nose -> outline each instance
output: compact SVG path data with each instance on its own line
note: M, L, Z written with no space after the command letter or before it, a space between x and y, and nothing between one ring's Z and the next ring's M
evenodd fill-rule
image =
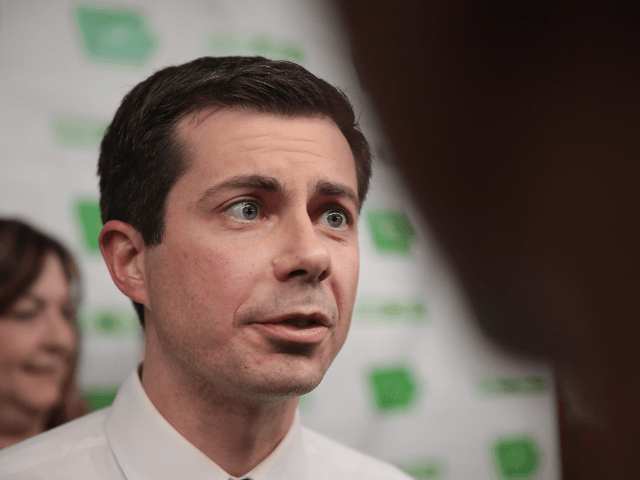
M46 324L47 322L44 344L45 348L50 351L65 356L70 356L75 350L77 341L75 332L73 327L69 320L61 309L56 306L50 306L47 313Z
M275 277L280 281L285 282L294 279L310 283L321 282L330 276L332 267L330 253L306 212L296 215L292 215L288 222L283 222L279 229L279 247L273 259L273 268Z

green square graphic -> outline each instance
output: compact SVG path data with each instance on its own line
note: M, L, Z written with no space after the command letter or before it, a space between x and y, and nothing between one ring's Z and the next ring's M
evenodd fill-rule
M416 234L405 213L401 211L391 210L373 210L368 213L368 220L370 229L374 243L378 250L384 253L407 256L411 255L411 246Z
M405 304L395 301L391 301L388 303L380 306L381 313L389 317L406 316L421 317L425 314L426 310L425 306L421 303L417 302L410 304Z
M314 402L314 400L311 394L305 394L298 397L298 408L303 412L308 412L311 408Z
M434 480L443 478L444 470L440 462L435 460L425 460L423 461L414 461L410 463L395 464L400 468L417 480Z
M147 61L155 49L156 43L152 32L146 22L145 18L139 13L123 10L97 8L88 6L79 6L76 10L76 19L83 47L90 58L106 61L139 65Z
M417 385L413 375L409 369L401 365L401 367L376 369L371 372L369 377L373 395L377 407L379 411L384 412L406 409L414 403L416 399Z
M86 404L90 411L94 411L111 405L117 393L118 387L101 387L99 388L91 388L83 390L83 396Z
M103 225L101 219L99 205L98 201L86 200L78 200L75 205L75 209L78 223L81 231L83 241L82 243L90 253L99 253L99 248L98 239Z
M79 329L83 338L109 337L116 338L137 338L143 333L137 317L132 308L130 311L117 308L104 308L93 310L88 310L81 307L78 318Z
M357 301L354 310L354 319L363 320L380 320L388 322L404 322L421 323L426 321L428 310L426 306L421 300L389 298L387 299L371 298Z
M484 394L492 396L513 395L538 395L546 393L546 380L542 377L538 376L534 377L512 377L502 376L500 377L486 377L481 379L476 382L479 391Z
M499 479L509 480L516 479L531 479L537 471L541 461L541 456L534 440L527 437L518 437L514 438L506 438L498 440L494 445L493 450L494 462Z

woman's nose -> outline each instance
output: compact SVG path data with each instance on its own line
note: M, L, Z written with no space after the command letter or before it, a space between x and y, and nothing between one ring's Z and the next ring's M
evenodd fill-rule
M68 314L63 309L53 306L48 309L46 317L47 327L44 342L48 349L54 350L68 355L75 351L77 341L75 331Z

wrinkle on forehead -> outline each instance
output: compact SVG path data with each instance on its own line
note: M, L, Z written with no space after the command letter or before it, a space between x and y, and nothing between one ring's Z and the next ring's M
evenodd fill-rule
M331 118L323 115L317 116L295 115L291 116L287 115L281 115L263 112L249 108L233 108L213 106L209 107L185 114L177 123L178 130L183 130L188 134L196 131L201 126L206 123L209 118L215 115L227 112L232 113L255 115L257 117L264 117L282 121L293 122L297 120L312 120L316 119L328 121L339 130L339 128ZM281 140L287 141L308 142L318 144L324 144L326 143L315 138L305 138L294 135L288 135L269 130L269 123L261 125L257 130L254 123L252 130L239 132L230 138L231 141L254 139L258 141L263 138L267 139L269 138L276 137Z
M257 132L249 130L248 131L238 132L237 136L231 137L230 141L241 143L242 145L237 151L241 153L256 152L271 153L278 152L310 155L319 158L333 157L336 154L331 151L335 142L328 142L328 138L318 135L310 136L308 132L297 135L284 134L280 132ZM274 139L278 142L274 144Z
M243 149L238 150L239 153L255 152L272 153L270 152L292 153L296 153L310 155L323 159L327 156L314 151L297 148L285 148L281 146L259 146L257 147L250 147Z
M337 127L337 125L331 117L323 114L318 114L306 115L308 114L292 115L268 112L261 111L260 109L249 106L235 106L231 107L227 106L211 105L188 111L179 118L176 124L180 128L187 128L194 129L207 121L211 116L225 112L254 114L260 116L265 116L275 118L281 120L289 120L294 121L297 119L322 119L327 120ZM276 133L272 134L264 134L264 136L275 135L279 135Z
M333 121L326 119L280 117L251 111L243 112L222 108L206 109L194 122L192 117L183 118L178 133L191 158L200 157L209 164L214 161L231 162L234 157L236 161L247 162L254 166L258 164L273 165L279 164L283 161L299 160L298 168L304 168L304 164L317 167L319 161L337 165L342 163L342 156L353 159L351 150L346 140ZM332 171L327 171L326 185L335 179ZM248 173L268 174L268 169ZM327 188L316 188L316 194L320 190L324 190L326 195ZM353 202L359 207L359 202Z

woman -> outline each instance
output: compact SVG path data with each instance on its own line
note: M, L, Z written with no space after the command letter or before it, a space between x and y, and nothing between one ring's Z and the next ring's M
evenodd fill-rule
M58 242L20 221L0 219L0 449L16 443L87 413L76 383L75 373L78 353L78 340L76 320L78 297L78 269L69 252Z

